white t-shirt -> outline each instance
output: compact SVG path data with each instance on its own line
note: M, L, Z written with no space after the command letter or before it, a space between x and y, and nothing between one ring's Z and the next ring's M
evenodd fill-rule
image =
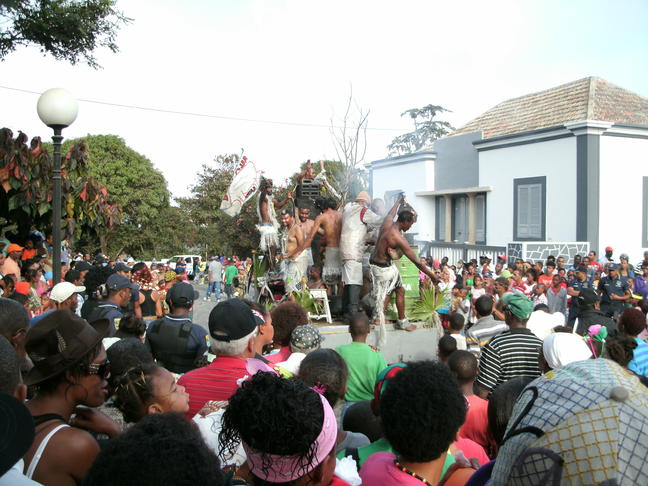
M457 350L467 350L466 337L460 334L450 334L450 336L454 338L456 340L457 344Z
M21 458L15 465L2 476L0 478L0 486L41 486L41 483L36 482L26 477L23 473L24 467L24 462Z

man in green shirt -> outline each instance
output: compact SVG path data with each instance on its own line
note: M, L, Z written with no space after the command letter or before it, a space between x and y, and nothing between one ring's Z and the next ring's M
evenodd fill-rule
M233 297L233 284L234 278L238 277L238 270L234 263L234 261L230 261L226 269L224 274L225 286L225 292L229 300Z
M349 371L345 401L350 402L369 400L373 398L374 387L377 376L386 366L385 359L381 354L366 343L367 338L370 332L370 321L364 313L356 313L350 320L349 329L352 339L351 343L337 347L336 351L342 356L346 363Z

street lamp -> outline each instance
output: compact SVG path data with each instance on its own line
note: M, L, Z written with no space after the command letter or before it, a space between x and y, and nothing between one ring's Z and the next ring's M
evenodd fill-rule
M60 88L54 88L46 91L39 97L37 105L37 113L42 122L54 130L53 141L54 151L53 186L53 212L52 225L53 247L53 281L54 285L61 281L61 164L61 155L62 129L67 127L75 121L78 113L78 104L76 100L67 90Z

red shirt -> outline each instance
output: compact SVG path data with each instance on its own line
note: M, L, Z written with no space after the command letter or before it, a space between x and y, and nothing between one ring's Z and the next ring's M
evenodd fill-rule
M227 401L238 389L237 381L247 374L245 359L233 357L217 357L207 366L190 371L179 378L178 384L184 386L189 396L189 410L186 414L187 418L192 418L203 406L208 401Z
M452 444L451 450L452 452L453 448L462 451L465 457L469 459L472 458L476 458L481 466L489 462L490 460L484 448L480 445L470 439L464 437L460 437L459 439Z
M547 288L551 287L553 278L553 276L549 276L545 274L539 275L538 282L544 284Z
M481 398L476 395L471 395L466 397L470 405L466 417L466 421L460 429L460 436L470 439L480 445L485 449L489 446L488 433L488 401Z

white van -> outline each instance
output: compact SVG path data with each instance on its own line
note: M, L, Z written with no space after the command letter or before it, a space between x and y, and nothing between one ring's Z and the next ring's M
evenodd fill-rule
M170 269L175 270L176 264L181 258L186 264L186 271L187 275L193 277L194 273L194 259L201 260L201 255L176 255L168 259L168 265Z

